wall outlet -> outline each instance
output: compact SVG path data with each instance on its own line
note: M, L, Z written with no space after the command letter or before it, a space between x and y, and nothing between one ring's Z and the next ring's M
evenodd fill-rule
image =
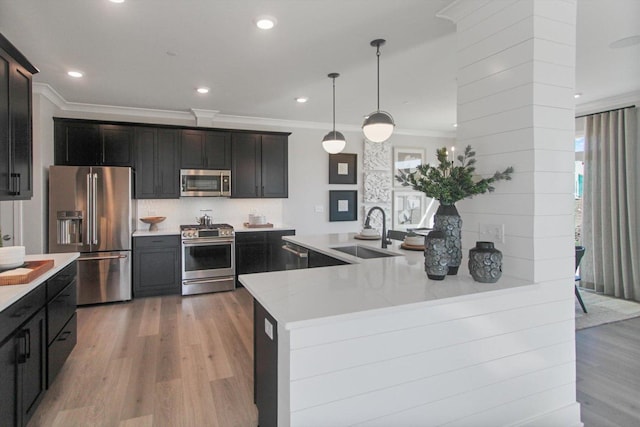
M504 224L479 224L479 239L482 241L491 241L495 243L504 243L504 234L505 236L504 228Z
M324 206L322 205L316 205L315 208L315 212L318 213L323 213L324 211Z
M269 320L265 318L265 332L268 337L272 340L273 340L273 324L268 321Z

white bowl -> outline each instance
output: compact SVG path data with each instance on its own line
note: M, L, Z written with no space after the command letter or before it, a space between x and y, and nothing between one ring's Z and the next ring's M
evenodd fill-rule
M404 240L404 243L408 245L415 246L420 246L424 245L424 241L425 237L423 236L406 236Z
M371 236L369 237L378 236L379 234L377 230L378 229L371 228L363 228L360 234L363 236Z
M11 246L9 247L4 247L0 248L0 268L5 269L14 268L24 264L25 252L25 246Z

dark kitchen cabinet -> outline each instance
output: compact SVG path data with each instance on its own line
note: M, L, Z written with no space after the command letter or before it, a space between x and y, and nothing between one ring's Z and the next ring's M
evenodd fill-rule
M40 290L36 289L8 308L3 314L9 322L27 317L28 319L7 336L4 334L0 335L0 415L3 425L12 426L25 426L35 411L37 406L44 394L46 385L46 317L45 310L42 306L44 302L44 289Z
M231 167L231 144L230 133L226 132L191 129L184 129L181 135L181 169L196 169L229 170Z
M181 293L181 243L179 235L171 236L135 237L133 241L133 289L134 297L141 297Z
M134 166L134 126L111 124L102 124L89 121L54 118L54 164L59 165L88 166Z
M0 33L0 200L22 200L31 199L33 192L32 129L32 75L39 71Z
M47 341L47 388L49 388L75 346L77 341L77 322L76 318L77 298L77 263L73 262L47 281L46 285L47 291Z
M179 181L179 131L174 129L143 127L137 127L135 133L135 198L142 199L164 199L179 198L180 194Z
M282 237L288 235L295 235L295 230L271 230L273 231L236 232L236 275L243 274L284 270L284 255L281 248L283 244Z
M288 198L288 134L232 133L232 197L239 198Z

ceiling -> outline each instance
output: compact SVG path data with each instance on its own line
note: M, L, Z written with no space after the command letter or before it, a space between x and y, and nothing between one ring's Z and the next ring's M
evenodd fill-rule
M50 84L67 102L185 111L192 109L219 110L219 114L325 123L331 123L331 81L326 75L332 71L342 74L336 81L336 126L359 126L364 115L376 109L376 54L369 41L381 37L388 41L381 49L380 107L394 115L399 132L451 132L456 118L455 29L453 24L434 15L452 0L129 0L117 5L106 0L0 0L0 31L41 71L33 81ZM578 0L576 91L584 94L577 102L587 102L640 90L640 45L614 50L607 46L614 40L639 34L640 0ZM277 26L270 31L258 30L253 21L262 14L277 18ZM70 69L81 70L86 76L76 80L65 74ZM198 85L212 88L206 96L195 92ZM310 97L306 105L294 102L297 96Z

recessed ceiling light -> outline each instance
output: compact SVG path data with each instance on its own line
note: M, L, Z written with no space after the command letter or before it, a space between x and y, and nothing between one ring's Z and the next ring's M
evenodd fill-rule
M111 2L116 3L124 3L125 0L110 0Z
M255 22L257 27L264 30L268 30L273 28L276 24L277 22L275 18L268 16L263 16L258 18L257 18Z
M198 93L202 94L206 94L208 93L210 89L206 87L200 87L196 89Z
M68 75L74 78L79 78L83 77L83 73L79 71L68 71Z
M577 99L581 97L582 95L582 93L575 93L574 96L575 99Z
M295 101L299 103L306 103L308 101L308 97L298 97L294 99L296 100Z
M640 44L640 35L633 35L635 36L626 37L615 41L611 43L610 43L609 47L613 49L623 48L632 46Z
M453 123L452 125L455 129L456 127L457 129L458 125L457 123Z

